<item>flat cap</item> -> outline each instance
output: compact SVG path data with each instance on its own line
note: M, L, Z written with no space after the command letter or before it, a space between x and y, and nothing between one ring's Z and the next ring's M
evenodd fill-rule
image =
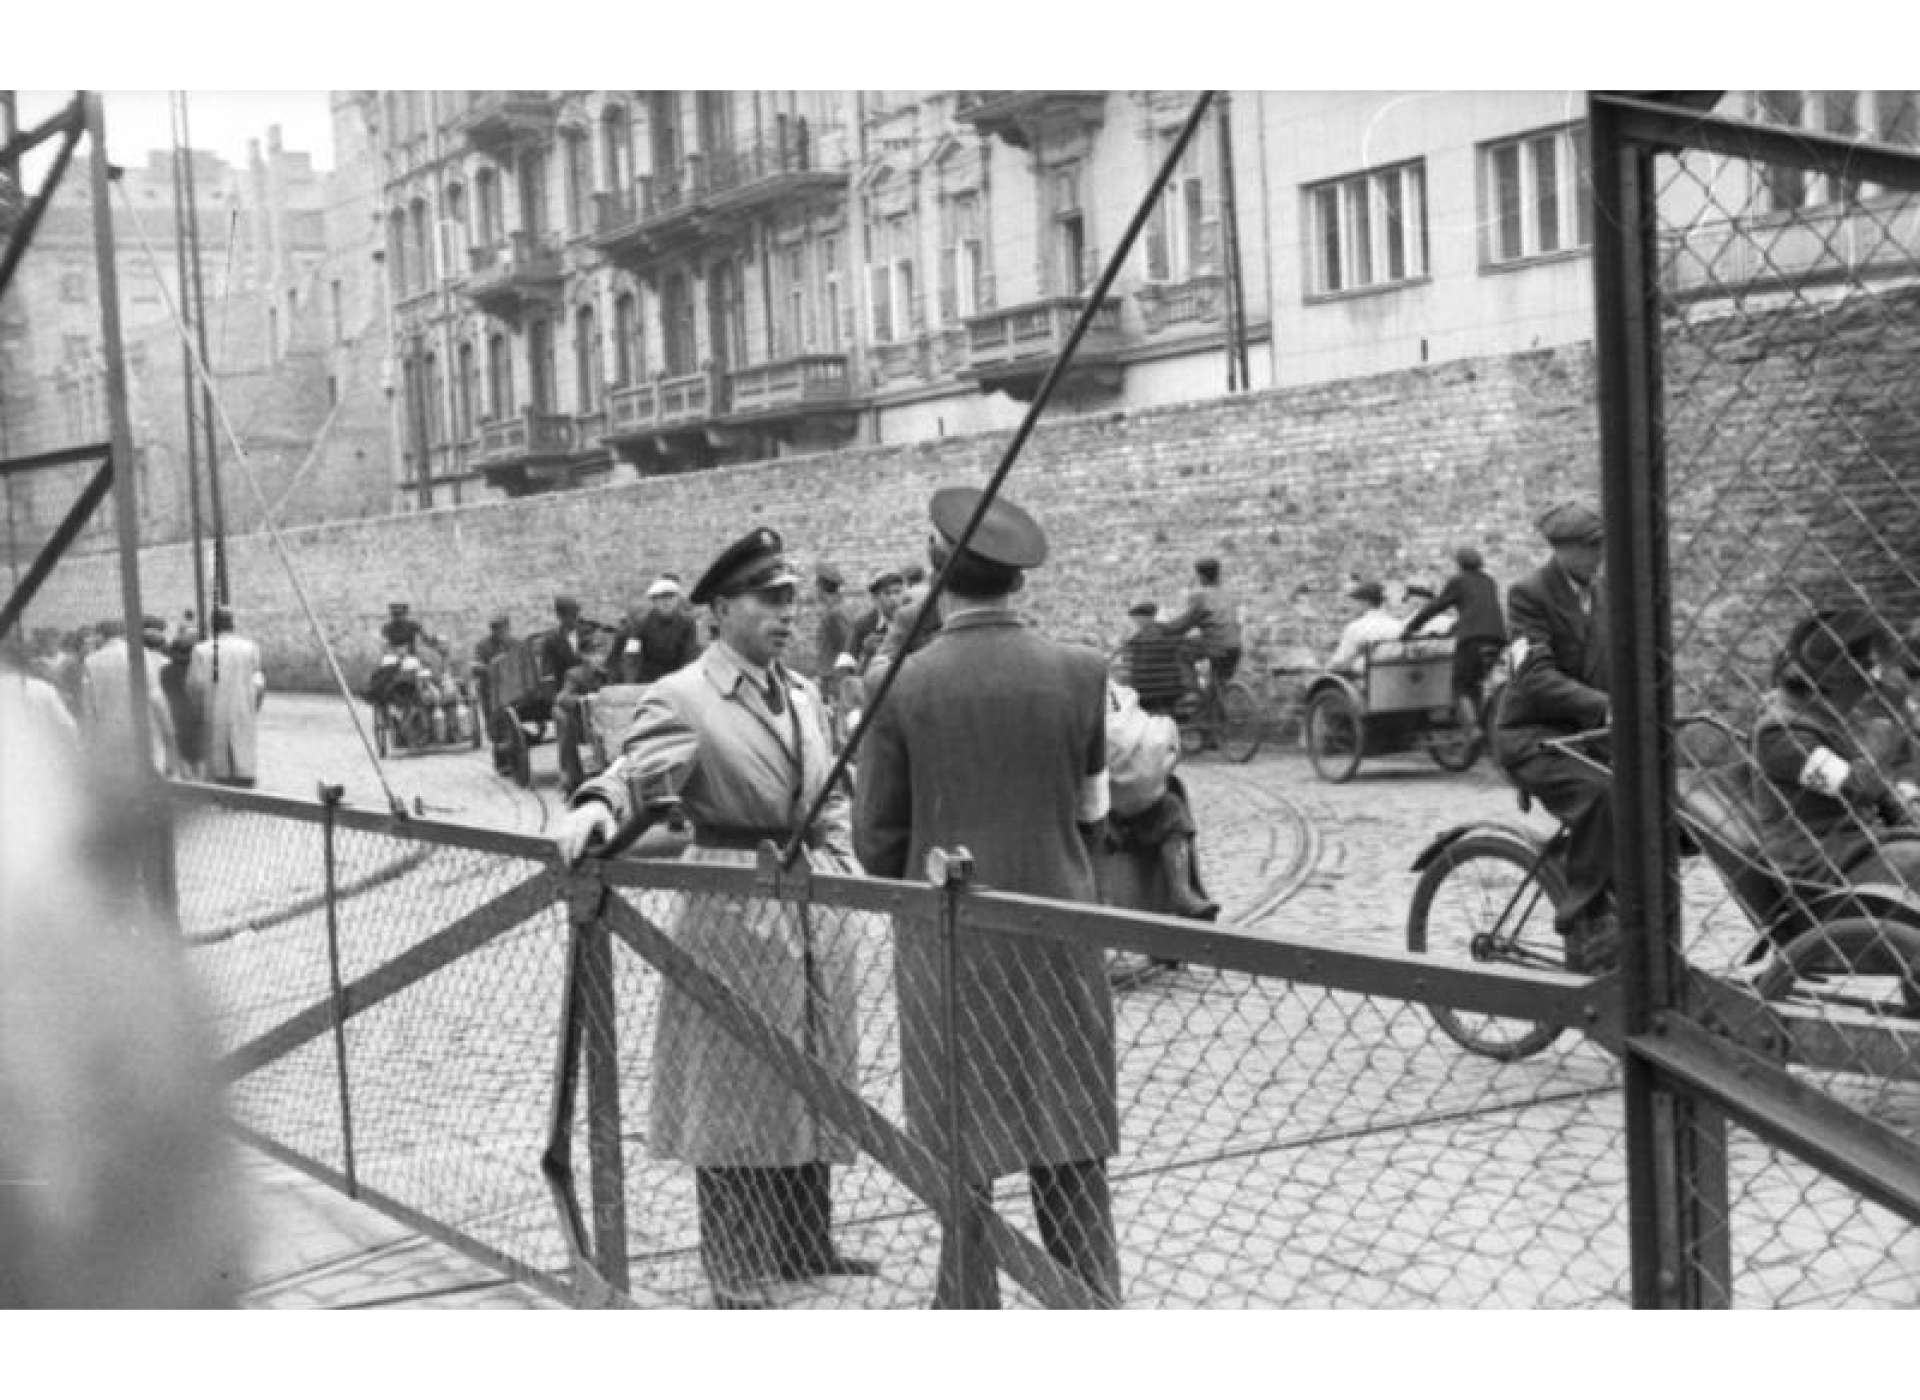
M963 553L1008 569L1027 569L1039 566L1047 557L1047 542L1041 527L1024 509L1002 496L995 496ZM949 545L957 541L985 493L974 487L947 487L934 492L929 509L932 524Z
M665 596L678 595L682 590L677 580L663 576L655 580L646 591L646 595L649 599Z
M1157 617L1158 611L1157 605L1148 601L1134 603L1128 610L1128 616L1133 617L1146 617L1150 618Z
M817 566L815 573L816 581L823 586L832 591L837 591L844 585L844 577L840 570L832 565L823 563Z
M1384 586L1378 581L1369 580L1358 583L1350 589L1347 596L1352 599L1365 602L1375 606L1383 605L1386 596Z
M553 609L557 614L579 613L580 606L576 598L568 594L556 594L553 600Z
M1599 543L1604 537L1604 523L1599 510L1586 500L1574 500L1557 504L1542 515L1536 523L1541 534L1551 543Z
M393 601L388 604L389 610L395 612L403 612L408 610L409 604L404 601Z
M746 592L796 584L801 577L785 559L783 539L775 530L759 526L731 544L716 558L697 582L689 596L694 604L706 604L717 598L734 596Z
M904 586L905 581L903 575L895 570L885 570L873 576L867 586L869 593L877 593L894 586Z
M507 613L501 612L493 615L489 621L489 625L493 627L503 627L510 626L510 617Z

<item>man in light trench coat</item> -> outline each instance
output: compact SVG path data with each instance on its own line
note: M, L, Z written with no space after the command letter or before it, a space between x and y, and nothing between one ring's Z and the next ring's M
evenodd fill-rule
M785 842L824 784L832 759L824 706L814 685L787 670L782 660L793 634L798 576L788 565L778 533L760 527L725 549L694 588L692 602L711 606L719 637L696 661L649 686L623 739L621 757L575 793L555 839L569 865L644 805L678 801L693 828L690 862L752 866L761 841ZM853 1161L852 1145L780 1079L771 1066L742 1048L685 992L669 981L661 991L647 1138L652 1154L694 1166L703 1262L718 1307L768 1307L767 1282L839 1274L872 1274L872 1264L840 1255L831 1238L831 1166ZM788 904L695 894L665 926L677 943L841 1080L854 1083L857 1049L855 939L836 921L812 920ZM847 798L836 790L805 837L811 869L854 874Z
M946 561L983 493L961 486L934 493L932 563L947 570L941 630L931 644L908 657L861 747L854 846L868 874L921 879L928 850L967 848L979 883L1000 890L1092 903L1098 895L1085 829L1107 816L1106 659L1090 648L1054 642L1031 630L1009 606L1027 571L1045 561L1046 537L1026 511L996 498L965 551ZM1027 1171L1039 1230L1050 1256L1082 1277L1105 1300L1118 1303L1120 1282L1105 1161L1118 1147L1113 1005L1101 948L963 928L959 943L959 1074L966 1170L981 1198L992 1178ZM941 945L937 930L901 920L896 951L900 1050L908 1128L944 1155L947 1149ZM943 1248L935 1305L997 1304L997 1285L990 1265L959 1274L950 1237ZM986 1241L974 1233L969 1256L980 1261Z
M236 632L232 609L220 604L212 612L212 637L194 646L186 684L203 727L206 774L215 782L226 786L253 787L257 778L258 712L264 700L266 686L258 644Z

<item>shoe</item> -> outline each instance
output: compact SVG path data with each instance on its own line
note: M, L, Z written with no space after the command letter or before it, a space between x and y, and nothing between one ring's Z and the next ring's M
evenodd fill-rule
M725 1283L715 1280L710 1280L713 1308L717 1310L768 1310L774 1307L772 1300L762 1287L754 1283Z
M789 1281L818 1277L865 1277L878 1275L879 1267L871 1261L835 1253L822 1260L791 1261L782 1265L778 1272L778 1278Z
M1566 966L1568 971L1579 975L1600 976L1617 970L1619 966L1619 931L1616 915L1608 912L1579 919L1563 935L1566 945Z
M1217 902L1199 897L1188 890L1174 890L1170 900L1172 913L1179 917L1201 921L1214 921L1221 909Z

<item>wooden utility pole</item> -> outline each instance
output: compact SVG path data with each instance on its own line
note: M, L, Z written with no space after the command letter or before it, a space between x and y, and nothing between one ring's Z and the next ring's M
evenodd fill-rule
M201 413L207 464L209 502L212 520L214 562L213 603L216 607L231 601L227 561L226 534L212 389L210 383L202 383ZM208 353L193 154L190 135L186 92L175 92L179 110L181 138L186 148L185 180L192 287L193 323L200 364L210 380L214 372ZM210 616L205 625L211 628Z
M181 350L189 519L191 534L196 625L203 636L211 636L211 617L208 609L201 507L196 384L192 347L183 336ZM183 325L190 326L188 254L186 211L186 166L192 155L182 140L180 109L170 100L170 126L173 142L174 229L176 252L176 304L181 307Z

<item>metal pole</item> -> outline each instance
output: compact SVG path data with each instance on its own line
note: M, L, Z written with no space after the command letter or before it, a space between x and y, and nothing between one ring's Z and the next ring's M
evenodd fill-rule
M591 1184L595 1266L607 1283L624 1294L629 1288L624 1160L622 1142L617 1020L610 931L597 912L609 894L604 886L592 913L574 925L580 944L581 985L578 992L582 1022L587 1084L589 1171Z
M189 520L191 537L196 623L203 636L211 636L211 620L207 608L203 531L201 514L195 388L191 349L184 341L181 347ZM170 117L173 140L173 172L177 284L184 313L187 301L184 290L189 286L185 205L185 163L188 154L183 147L178 110L170 102Z
M215 606L231 602L226 543L226 530L211 385L203 383L201 411L204 430L210 507L212 518L214 565L213 598ZM193 322L199 358L210 378L215 372L208 353L197 202L186 92L175 92L179 108L181 136L186 148L185 180L192 287ZM202 623L211 632L210 618Z
M323 809L323 837L325 898L333 1038L335 1046L337 1083L341 1114L344 1174L349 1197L357 1198L358 1192L352 1110L345 1030L347 1015L339 951L335 815L344 793L343 786L323 783L318 784L318 797Z
M1229 392L1249 389L1246 316L1237 215L1237 201L1231 138L1231 94L1222 91L1216 99L1221 189L1221 244L1226 291L1226 344Z
M112 475L120 565L121 597L126 629L133 750L138 759L135 768L143 788L152 777L148 764L152 739L148 707L146 648L141 644L143 608L139 584L139 520L125 369L102 106L98 93L84 93L84 123L91 142L89 163L92 215L113 471ZM147 800L143 789L134 801Z
M939 932L942 961L941 995L943 1091L947 1100L945 1113L948 1230L950 1242L946 1261L952 1276L952 1306L963 1309L997 1307L998 1292L992 1260L986 1253L979 1211L990 1208L984 1186L975 1184L970 1172L959 1017L960 993L959 902L971 874L971 858L963 847L951 853L941 852L930 858L943 882Z
M1657 205L1650 149L1628 141L1602 93L1588 99L1595 215L1596 364L1606 545L1606 596L1610 618L1610 693L1613 707L1615 870L1623 949L1625 1036L1642 1038L1682 1007L1686 965L1681 952L1673 775L1671 633L1666 468L1660 391L1659 328L1654 277ZM1635 1307L1724 1306L1730 1285L1725 1230L1726 1172L1724 1119L1664 1085L1653 1067L1628 1047L1624 1062L1632 1287Z

